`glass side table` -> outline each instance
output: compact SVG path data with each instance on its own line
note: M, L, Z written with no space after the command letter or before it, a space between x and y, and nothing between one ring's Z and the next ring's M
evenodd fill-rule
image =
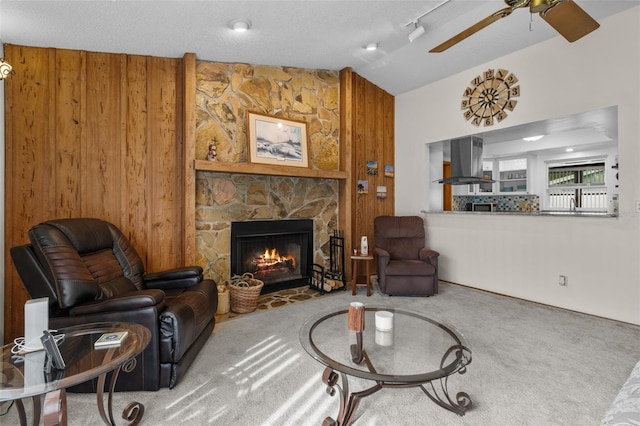
M27 425L26 415L22 399L31 398L33 405L33 424L39 424L40 417L44 412L43 420L45 425L54 424L66 425L66 388L98 378L96 398L100 415L106 424L115 425L112 407L112 398L119 371L130 372L136 367L135 357L149 344L151 336L149 329L141 325L128 323L92 323L84 325L68 327L58 330L54 335L65 334L59 348L67 367L63 370L52 369L49 373L45 372L45 351L39 351L18 355L12 353L13 344L6 345L1 348L0 401L15 401L21 425ZM94 348L94 343L103 333L128 331L127 338L118 346ZM139 423L144 413L144 406L136 401L125 406L122 417L132 424ZM106 375L113 371L110 379L106 409L104 394ZM42 413L40 409L43 395L45 398Z

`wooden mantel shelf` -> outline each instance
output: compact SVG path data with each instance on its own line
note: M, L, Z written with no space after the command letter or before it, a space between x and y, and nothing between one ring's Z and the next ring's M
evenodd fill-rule
M345 180L348 178L348 172L344 171L336 171L318 170L299 167L242 163L231 163L215 162L204 160L194 160L194 166L195 170L203 171L229 173L242 174L282 176L308 178Z

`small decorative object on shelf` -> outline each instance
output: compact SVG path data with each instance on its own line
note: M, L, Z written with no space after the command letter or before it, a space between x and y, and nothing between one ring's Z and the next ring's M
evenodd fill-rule
M257 300L264 284L262 280L255 279L251 273L245 273L241 276L235 274L227 283L229 288L231 304L231 311L238 313L247 313L255 311L257 307Z
M216 149L215 140L213 141L215 142L209 145L209 151L207 156L207 160L210 161L217 161L217 153Z

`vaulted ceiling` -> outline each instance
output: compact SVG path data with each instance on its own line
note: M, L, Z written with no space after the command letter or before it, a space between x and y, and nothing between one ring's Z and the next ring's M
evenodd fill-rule
M0 41L13 44L180 58L186 52L193 52L203 60L337 70L348 67L393 95L400 94L558 35L545 21L525 8L516 11L442 53L429 53L430 49L516 0L492 0L380 1L376 0L282 1L153 1L149 0L37 1L0 0ZM578 4L595 19L599 20L640 4L640 0L577 0ZM229 23L236 19L248 19L251 24L250 31L241 34L230 30ZM425 34L410 43L408 36L416 27L424 26ZM362 48L369 43L379 43L377 51L368 51Z

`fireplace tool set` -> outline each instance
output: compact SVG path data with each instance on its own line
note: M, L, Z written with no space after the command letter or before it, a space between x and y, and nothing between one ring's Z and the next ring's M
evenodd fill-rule
M334 230L333 235L330 236L330 262L329 269L325 271L324 265L314 263L313 266L309 284L310 287L323 293L329 292L338 289L346 290L346 283L344 271L344 232L339 230Z

